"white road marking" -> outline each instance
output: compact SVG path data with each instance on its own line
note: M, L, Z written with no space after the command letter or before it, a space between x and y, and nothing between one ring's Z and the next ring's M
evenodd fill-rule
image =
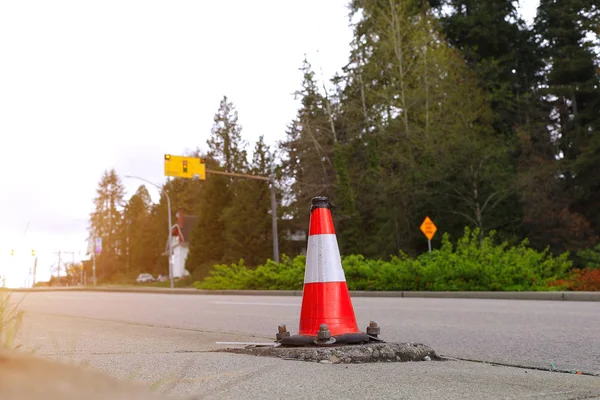
M299 307L300 305L301 304L285 303L271 303L249 302L245 302L223 301L213 301L210 303L215 304L237 305L262 306L286 306Z

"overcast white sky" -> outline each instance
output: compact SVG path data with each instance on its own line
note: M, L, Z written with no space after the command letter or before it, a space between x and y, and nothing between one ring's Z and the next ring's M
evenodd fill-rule
M123 0L86 1L78 0L21 0L0 2L0 185L0 269L14 262L8 256L12 248L21 255L19 268L30 264L32 248L39 256L40 278L46 279L48 267L57 257L52 253L59 250L85 253L88 218L98 181L104 170L114 167L119 175L136 175L157 183L163 183L163 153L182 154L186 149L205 148L213 116L223 95L227 95L237 107L245 139L252 143L262 134L270 145L283 137L287 125L295 115L298 105L292 94L301 84L300 64L306 52L317 71L322 68L327 79L347 63L351 37L346 8L348 0L258 1L224 0L216 2L191 1ZM529 20L535 13L538 0L523 0L523 14ZM128 198L142 182L124 179ZM155 199L157 190L149 188Z

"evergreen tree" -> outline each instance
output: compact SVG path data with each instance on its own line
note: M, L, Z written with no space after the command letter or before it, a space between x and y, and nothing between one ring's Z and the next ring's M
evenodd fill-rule
M146 187L142 184L126 205L123 212L123 222L122 226L125 246L123 250L125 257L124 273L129 276L143 272L152 271L159 253L160 249L154 245L151 215L152 204L150 196Z
M198 221L192 232L189 254L186 263L186 269L191 272L196 271L197 276L205 276L212 265L223 260L229 251L226 234L225 211L230 207L235 194L238 183L232 178L215 174L208 174L206 181L201 183L201 194L198 212ZM206 168L210 170L233 172L247 172L247 165L245 145L241 137L241 128L237 122L238 116L233 104L224 97L214 118L214 125L208 142L209 152L206 161Z
M97 263L97 279L106 279L111 278L112 274L120 270L124 260L124 244L122 234L122 212L124 192L124 188L120 179L113 168L109 171L105 171L98 185L97 196L94 200L95 210L91 215L90 224L90 232L93 237L98 237L102 238L102 253L98 256Z
M220 103L219 109L214 118L214 123L211 136L208 140L209 152L209 156L215 159L226 172L245 172L247 165L247 154L245 148L246 145L241 136L241 127L238 123L238 114L234 107L233 103L229 102L227 96L224 96Z
M600 42L596 31L600 23L600 9L594 0L578 0L561 2L541 0L536 19L536 29L543 40L548 72L546 78L546 101L550 107L550 134L556 144L556 156L561 159L560 182L567 205L567 225L574 225L574 229L571 233L580 238L579 243L574 249L585 247L597 240L594 236L600 234L600 203L597 195L600 189L600 178L597 172L600 168L600 78L597 50ZM592 225L593 232L581 228Z
M446 0L443 5L446 16L441 18L441 25L447 38L452 45L460 49L468 64L476 73L481 86L490 94L494 113L494 129L510 138L515 136L515 124L525 124L528 103L536 100L531 94L539 83L538 73L542 66L541 56L538 45L535 40L535 32L527 26L519 14L517 7L518 3L511 0Z
M272 229L270 191L268 182L248 179L242 179L236 182L236 191L231 204L224 212L225 235L228 246L224 261L229 263L244 259L246 266L258 266L272 256ZM250 174L260 176L269 176L273 160L268 147L261 136L255 145L252 162L249 170Z
M285 211L291 219L287 226L293 230L301 229L305 230L308 225L308 220L311 198L318 196L332 196L335 188L334 147L337 141L335 129L332 125L327 100L319 91L310 63L305 59L302 65L303 78L302 89L295 94L301 99L301 106L294 121L289 126L286 139L279 144L285 156L282 167L285 174L291 181L285 194L288 201L288 206Z

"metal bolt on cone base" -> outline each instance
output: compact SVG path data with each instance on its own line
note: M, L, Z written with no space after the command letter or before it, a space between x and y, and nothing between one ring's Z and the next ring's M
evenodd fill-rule
M290 337L290 333L287 329L285 324L280 324L278 327L278 332L276 335L276 339L277 341L281 341L284 337Z
M376 337L380 334L380 328L376 321L371 321L370 320L369 325L366 330L367 335L371 336Z
M335 343L336 339L333 337L331 337L331 332L327 324L322 324L319 326L319 330L317 334L317 338L314 341L315 344L320 345L330 345Z
M331 337L331 333L327 325L325 324L321 324L317 336L317 340L320 341L326 341L330 339Z

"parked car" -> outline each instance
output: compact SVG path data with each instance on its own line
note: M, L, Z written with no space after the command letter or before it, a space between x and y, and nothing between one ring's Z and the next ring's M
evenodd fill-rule
M157 276L156 280L159 282L163 282L169 279L168 278L168 277L164 275L161 274Z
M154 279L152 275L151 274L143 273L139 275L136 280L136 283L140 284L143 283L150 283L154 281Z

